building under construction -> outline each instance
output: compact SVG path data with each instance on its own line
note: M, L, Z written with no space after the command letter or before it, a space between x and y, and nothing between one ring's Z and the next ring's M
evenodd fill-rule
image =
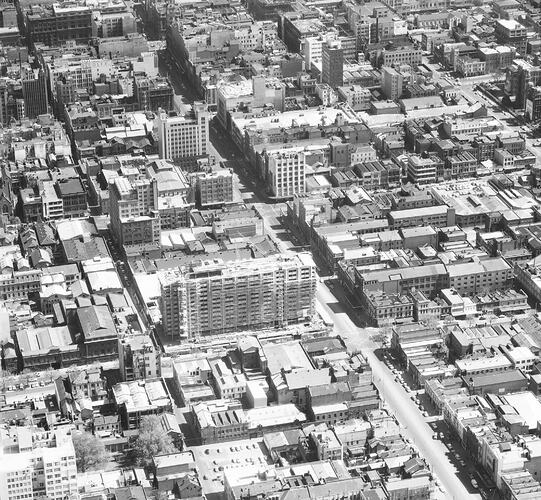
M162 320L164 331L169 338L191 339L251 328L278 327L312 318L314 313L317 278L316 267L309 253L287 255L281 254L264 258L239 261L233 263L214 260L195 266L164 272L160 276L162 296Z

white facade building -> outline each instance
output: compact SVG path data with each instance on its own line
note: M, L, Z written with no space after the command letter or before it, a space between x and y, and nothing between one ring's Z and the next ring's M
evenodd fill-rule
M62 500L78 493L77 484L77 473L74 448L71 436L64 431L58 430L53 433L35 432L28 428L11 428L6 431L10 436L3 436L2 450L0 452L0 500L46 499L55 500Z
M305 192L305 185L306 179L305 174L306 160L304 152L294 151L282 151L275 153L267 153L266 158L267 166L267 170L269 177L269 188L273 196L280 198L287 197L291 197L296 194L301 194Z
M204 104L195 102L192 110L184 114L168 115L165 113L160 113L156 121L158 129L159 151L160 158L175 160L179 159L203 156L207 154L209 142L209 114Z

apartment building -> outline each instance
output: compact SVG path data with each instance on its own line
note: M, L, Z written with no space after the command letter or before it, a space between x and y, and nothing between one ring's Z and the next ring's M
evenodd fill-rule
M263 258L225 263L221 261L206 262L199 265L160 273L162 297L162 321L165 332L169 337L197 338L203 335L219 334L244 328L260 326L277 326L310 318L314 312L314 297L317 279L315 264L309 254L297 254L293 255L275 255Z
M42 432L26 427L17 427L2 430L2 449L0 453L0 495L3 500L14 500L44 498L55 500L62 500L78 494L75 452L71 436L64 429L58 429L53 432Z
M168 114L164 112L159 113L156 120L157 126L160 158L175 160L188 160L201 157L207 154L209 142L209 114L206 108L206 105L200 102L195 102L192 108L185 109L183 115L173 111Z

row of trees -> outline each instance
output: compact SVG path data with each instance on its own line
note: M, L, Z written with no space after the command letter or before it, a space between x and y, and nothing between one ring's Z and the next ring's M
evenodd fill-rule
M171 437L163 431L159 417L153 415L142 417L138 435L133 438L130 443L132 461L139 466L148 467L152 464L152 458L157 455L173 453L178 451ZM77 467L80 472L84 472L103 468L105 464L111 460L111 455L106 449L101 439L88 432L78 432L73 434L73 441L76 457Z

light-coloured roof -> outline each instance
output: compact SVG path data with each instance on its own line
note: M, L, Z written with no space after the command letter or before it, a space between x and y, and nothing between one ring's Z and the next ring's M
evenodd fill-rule
M85 219L75 219L73 220L64 220L57 223L57 231L60 240L68 240L83 236L97 235L98 231L93 223Z
M281 369L290 370L297 368L308 370L313 369L312 364L309 358L299 342L287 342L289 343L275 344L270 344L264 345L262 349L268 361L268 369L271 374L280 373Z
M504 401L515 409L520 416L524 418L530 430L534 430L537 429L537 424L538 420L541 420L541 403L531 391L518 393L501 396Z
M48 327L20 330L17 333L17 342L24 356L33 356L41 354L45 354L55 349L64 350L70 346L76 349L67 325L59 327Z

